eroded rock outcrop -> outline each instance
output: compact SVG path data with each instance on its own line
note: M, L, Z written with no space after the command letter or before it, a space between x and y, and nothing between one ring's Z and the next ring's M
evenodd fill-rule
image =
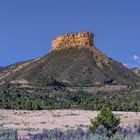
M131 68L131 71L136 75L140 76L140 72L139 68L135 67L136 68Z
M94 35L90 32L80 32L76 33L73 33L61 35L53 39L52 44L52 50L58 50L69 47L76 47L80 48L85 47L89 47L93 46L93 39Z

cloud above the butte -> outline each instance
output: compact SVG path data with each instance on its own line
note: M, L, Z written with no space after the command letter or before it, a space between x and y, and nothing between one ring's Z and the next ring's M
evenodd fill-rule
M135 61L140 63L140 56L139 56L135 54L134 56L133 54L133 60L135 60Z

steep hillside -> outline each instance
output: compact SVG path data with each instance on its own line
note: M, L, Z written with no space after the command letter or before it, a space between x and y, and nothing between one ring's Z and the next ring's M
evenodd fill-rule
M28 65L33 61L30 60L28 61L21 62L5 67L0 67L0 80L4 79L9 76L23 68Z
M83 85L106 84L115 84L119 83L124 84L129 84L135 82L139 80L138 76L137 76L128 69L125 67L120 63L108 57L96 48L93 43L93 34L89 32L79 32L81 33L68 34L60 36L59 36L53 40L52 45L52 50L46 55L38 60L26 62L21 65L20 63L20 68L16 67L16 70L13 71L7 74L4 78L8 79L9 81L14 80L18 80L23 79L28 80L30 84L35 85L44 86L52 84L57 81L61 83L80 86Z

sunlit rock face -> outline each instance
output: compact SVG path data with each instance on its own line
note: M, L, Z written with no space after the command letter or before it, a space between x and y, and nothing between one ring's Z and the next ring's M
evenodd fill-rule
M59 50L64 48L75 47L81 48L86 47L91 48L89 47L93 46L93 39L94 35L90 32L79 32L77 33L72 33L61 35L53 39L52 44L52 50Z
M131 71L136 75L140 75L140 71L139 68L131 68Z

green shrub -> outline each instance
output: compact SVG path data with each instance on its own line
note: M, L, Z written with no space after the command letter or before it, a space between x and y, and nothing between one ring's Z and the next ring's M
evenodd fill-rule
M96 132L106 136L109 137L110 137L115 134L119 125L120 121L120 119L115 117L110 108L103 107L100 113L94 120L92 118L91 122L90 129L92 132Z

